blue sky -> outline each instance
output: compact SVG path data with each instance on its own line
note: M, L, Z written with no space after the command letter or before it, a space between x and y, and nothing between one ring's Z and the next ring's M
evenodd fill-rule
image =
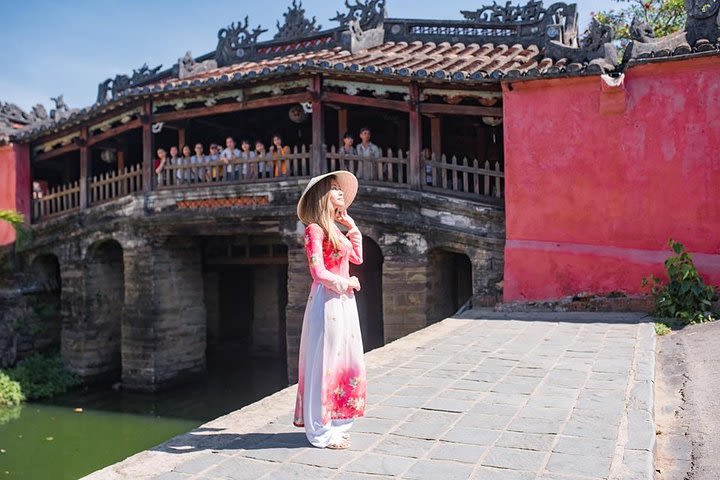
M252 2L245 0L64 0L22 0L2 5L2 27L0 31L0 101L15 103L26 110L38 102L51 107L50 97L63 93L66 102L71 108L88 106L95 101L98 83L121 73L128 74L146 62L151 68L162 63L164 68L170 67L189 49L195 56L215 50L218 30L249 15L252 27L258 24L270 30L260 38L269 39L277 30L274 22L281 19L291 0L268 0ZM492 0L387 0L388 16L404 18L462 18L458 11L492 4ZM316 16L323 29L337 25L329 20L339 10L345 11L344 0L303 0L307 17ZM617 7L617 3L610 0L577 0L581 32L587 26L590 12ZM555 2L545 0L546 7ZM522 0L513 3L527 3Z

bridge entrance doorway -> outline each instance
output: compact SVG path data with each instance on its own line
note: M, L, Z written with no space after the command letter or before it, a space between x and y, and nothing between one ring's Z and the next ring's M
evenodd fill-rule
M44 352L58 352L60 348L62 321L60 312L61 306L61 283L59 261L53 253L39 256L33 260L31 267L32 275L35 281L36 290L29 295L29 301L36 315L30 317L33 323L27 326L29 331L33 332L32 337L32 347L28 353L34 350ZM18 352L19 355L24 356L25 352Z
M443 249L437 248L428 252L428 323L434 323L454 314L472 295L472 267L469 257L465 254Z
M277 238L268 236L205 237L203 244L203 272L204 296L207 319L207 361L209 373L212 378L218 378L240 388L263 388L278 385L283 386L287 384L287 368L285 336L285 309L287 302L287 247Z

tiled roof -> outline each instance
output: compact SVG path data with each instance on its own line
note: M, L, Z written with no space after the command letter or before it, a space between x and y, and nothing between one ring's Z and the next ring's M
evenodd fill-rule
M564 59L556 62L541 55L540 50L536 45L523 46L519 44L512 45L498 44L429 43L411 42L389 42L354 54L339 47L283 56L251 62L245 62L210 70L185 79L170 78L149 86L152 90L160 86L163 90L196 86L210 79L231 81L309 69L316 70L328 70L338 73L352 73L403 77L418 80L426 79L460 81L494 81L509 76L555 74L562 72L566 67ZM583 66L578 64L574 70L579 71Z

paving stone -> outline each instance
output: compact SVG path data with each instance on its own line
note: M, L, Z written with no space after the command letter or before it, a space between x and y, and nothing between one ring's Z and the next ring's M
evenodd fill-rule
M545 419L520 417L516 417L507 429L510 431L533 433L558 434L562 425L562 422Z
M472 401L460 400L444 398L433 398L422 407L425 409L429 409L441 411L454 412L461 413L466 412L474 406L476 402Z
M535 472L539 471L547 455L543 452L495 446L493 446L482 460L482 465L508 469Z
M393 434L424 439L435 440L441 438L444 433L449 429L448 425L437 423L417 423L405 422L392 431Z
M403 479L424 480L435 480L439 479L448 480L467 480L471 475L473 470L473 466L454 462L449 462L433 460L421 460L412 466L402 477Z
M352 472L395 476L399 475L412 465L415 461L414 459L370 453L367 453L344 467L345 470Z
M535 480L535 473L531 472L525 472L516 470L512 470L482 466L477 469L472 477L472 480Z
M560 436L556 444L553 448L553 452L580 455L591 456L595 455L609 458L613 456L616 444L616 442L611 440L595 438Z
M457 421L456 426L464 427L479 428L498 430L503 429L511 420L512 416L508 415L488 415L477 413L471 413L473 412L461 416L462 417Z
M543 434L505 431L501 435L496 443L497 446L509 447L513 448L549 452L557 437L555 434Z
M445 460L452 461L475 464L479 461L482 455L486 452L488 447L479 445L470 445L444 442L440 442L428 453L428 458L438 460Z
M186 462L181 464L174 469L175 472L190 474L194 474L199 473L211 467L220 463L225 460L225 457L210 453L203 453Z
M459 427L455 427L442 437L442 440L452 442L476 445L492 445L498 438L501 432L496 430L489 430L473 428Z
M610 474L611 459L595 455L588 456L582 455L575 455L560 453L552 453L546 466L546 470L552 473L557 473L571 476L574 475L580 475L594 477L606 478ZM626 477L630 480L637 480L631 477Z
M379 443L373 448L373 452L378 453L414 458L420 458L434 446L435 442L431 440L420 439L411 437L394 435L388 435Z
M413 413L417 409L411 408L396 407L383 405L373 405L368 407L365 412L365 418L376 418L390 420L403 420Z
M405 407L418 408L424 405L429 399L424 397L408 396L395 396L393 395L386 399L381 402L382 405L394 406L401 407Z
M337 468L348 463L360 455L357 451L314 448L309 448L300 453L289 460L290 462L308 465L330 468Z
M187 480L191 479L190 474L187 474L175 472L167 472L152 478L152 480Z
M396 427L399 423L397 420L373 418L363 418L355 421L352 427L352 431L364 433L376 433L383 434L387 433Z
M360 451L364 451L368 449L382 438L384 436L380 434L368 433L363 433L352 430L350 432L350 443L349 450Z
M289 463L284 463L279 469L265 475L259 480L308 480L330 478L337 472L337 470L329 469L306 465Z
M238 457L226 459L221 463L204 472L203 475L212 478L219 478L231 480L254 480L270 472L279 470L282 464L257 461L252 459Z

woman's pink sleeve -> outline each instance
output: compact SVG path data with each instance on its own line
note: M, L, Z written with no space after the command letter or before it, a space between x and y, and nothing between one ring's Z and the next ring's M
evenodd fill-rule
M363 263L362 237L361 233L357 227L354 227L346 233L347 237L351 242L353 247L349 255L349 261L355 265L359 265Z
M329 289L339 294L344 294L348 289L348 280L339 275L333 273L326 269L323 257L322 244L324 236L324 232L320 226L316 224L312 224L305 228L305 246L310 268L310 272L313 279Z

